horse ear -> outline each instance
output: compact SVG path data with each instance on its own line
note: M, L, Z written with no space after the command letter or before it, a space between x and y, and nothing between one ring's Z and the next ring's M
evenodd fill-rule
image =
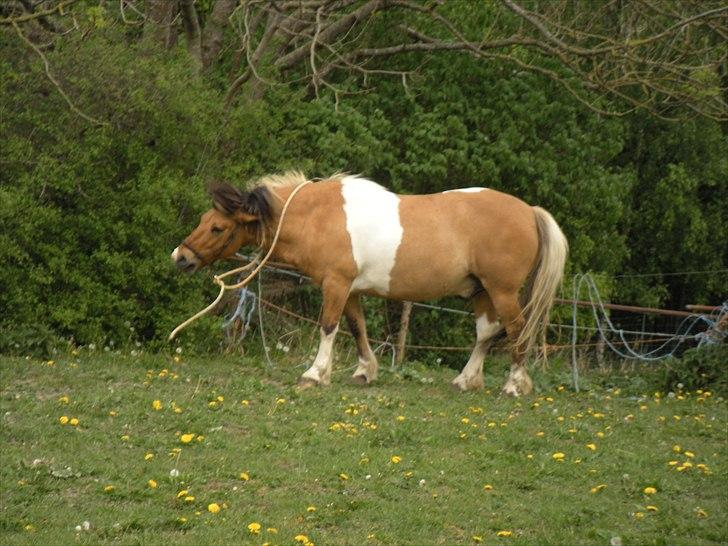
M249 194L240 190L226 182L219 182L211 185L209 190L213 203L214 208L220 212L233 217L237 222L244 223L254 221L258 218L250 214L245 210Z

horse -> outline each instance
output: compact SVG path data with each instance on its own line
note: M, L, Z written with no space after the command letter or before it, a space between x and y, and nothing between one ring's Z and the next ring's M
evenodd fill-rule
M378 362L369 344L361 301L362 294L404 301L423 301L454 295L471 300L475 318L476 341L466 365L452 383L460 392L483 388L483 363L492 339L505 328L513 361L502 392L513 396L528 395L534 387L525 367L525 358L545 330L553 300L563 277L569 243L550 212L505 193L482 187L471 187L424 195L399 195L362 176L339 173L312 183L299 171L263 177L244 190L222 181L210 187L213 207L202 215L199 224L170 255L180 271L193 272L236 253L241 247L253 245L269 250L276 228L280 234L271 256L309 276L323 291L319 348L314 362L300 377L299 384L304 387L330 384L333 345L343 313L357 345L358 365L353 374L353 382L368 385L377 379ZM293 191L297 192L281 219L282 207Z

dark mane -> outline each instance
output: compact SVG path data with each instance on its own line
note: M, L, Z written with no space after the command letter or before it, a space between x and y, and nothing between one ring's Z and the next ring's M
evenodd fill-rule
M273 205L272 201L275 197L266 185L262 185L255 187L248 191L243 191L227 182L215 182L210 185L209 193L213 201L214 208L221 212L230 216L239 211L258 217L260 225L267 226L273 217Z

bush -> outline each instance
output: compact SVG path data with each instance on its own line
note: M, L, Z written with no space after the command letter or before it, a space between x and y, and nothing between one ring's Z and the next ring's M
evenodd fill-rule
M726 366L728 362L728 345L724 343L690 349L679 358L669 358L665 364L665 389L669 391L705 389L709 389L721 394L728 394L728 374L726 374Z

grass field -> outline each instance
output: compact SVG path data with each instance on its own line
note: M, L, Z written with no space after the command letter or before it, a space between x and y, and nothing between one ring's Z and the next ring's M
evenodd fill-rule
M113 355L83 350L50 361L0 357L2 464L0 468L0 541L4 544L418 544L727 544L727 408L725 400L708 392L668 393L599 387L575 395L563 382L566 375L534 373L540 393L519 401L497 395L504 367L488 372L486 392L457 394L448 385L457 372L413 366L404 373L383 372L380 383L370 389L348 385L346 373L336 373L332 387L299 391L294 385L303 368L281 364L271 371L255 360L229 357L190 358L161 355Z

